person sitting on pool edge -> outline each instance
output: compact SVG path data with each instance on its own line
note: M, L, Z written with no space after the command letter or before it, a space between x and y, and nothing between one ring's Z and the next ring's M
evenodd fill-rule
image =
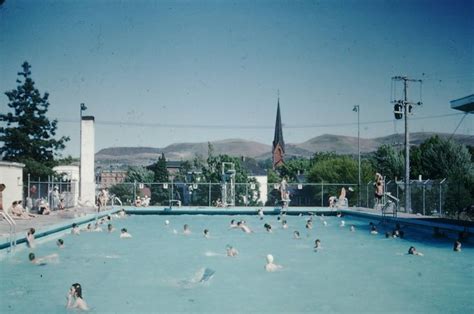
M81 310L86 311L89 309L86 302L84 300L82 294L82 288L80 284L78 283L74 283L71 287L68 293L67 298L67 302L66 307L69 309L77 309Z
M282 268L282 266L277 264L273 263L274 259L272 255L270 254L269 253L266 257L267 264L265 266L265 270L268 272L273 272L278 270Z
M410 255L414 255L423 256L423 253L417 251L415 247L413 246L411 246L408 251L409 256Z
M453 251L457 252L461 252L461 247L462 245L460 241L458 240L456 240L453 246Z
M129 233L128 232L126 228L122 228L121 231L120 238L132 238L132 235Z

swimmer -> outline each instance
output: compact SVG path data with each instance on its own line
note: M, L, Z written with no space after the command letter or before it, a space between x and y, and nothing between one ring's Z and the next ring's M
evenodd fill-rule
M238 255L240 253L235 248L229 245L227 245L226 248L226 252L227 256L232 257L234 257Z
M273 272L278 270L282 268L282 266L277 264L273 263L274 259L272 255L270 254L269 253L266 257L267 264L265 266L265 270L268 272Z
M392 236L394 238L399 238L400 236L400 231L396 229L394 231L393 229Z
M249 227L245 225L245 221L239 221L237 224L237 225L243 232L247 233L251 233L252 231Z
M293 236L294 239L300 239L300 235L299 231L294 231Z
M115 229L112 224L109 223L107 227L108 232L110 233L114 231L115 231Z
M79 235L80 233L79 227L78 227L77 223L73 223L72 225L71 234L75 235Z
M124 209L121 209L118 214L119 218L122 218L126 216L126 213Z
M170 223L169 220L165 220L165 224L167 227Z
M263 220L264 215L263 210L261 207L257 212L260 219L261 220Z
M203 233L205 238L207 238L208 240L209 236L209 230L208 229L204 229Z
M326 226L329 224L324 220L323 221L323 225Z
M458 240L456 240L453 246L453 251L457 252L461 252L461 247L462 245L460 241Z
M103 231L99 224L99 223L96 222L96 223L93 230L91 231L97 232L101 232Z
M408 251L409 256L410 255L414 255L423 256L423 253L417 251L415 247L413 246L411 246Z
M345 227L345 221L343 220L341 220L339 227Z
M132 238L132 235L129 233L128 232L126 228L122 228L121 231L120 238Z
M389 232L386 232L385 234L385 238L390 238L391 236Z
M342 217L342 213L340 212L339 212L335 215L339 218Z
M288 225L286 220L282 220L282 228L284 229L288 229Z
M271 233L272 231L272 226L270 224L266 223L265 222L264 227L266 230L266 231Z
M305 228L308 229L312 229L313 228L311 219L307 220L307 222Z
M33 264L41 266L43 266L47 264L47 262L50 262L54 260L57 260L58 256L56 253L48 255L43 257L39 257L37 258L34 253L29 253L28 257L30 262Z
M185 224L183 227L183 234L187 235L191 234L191 231L188 224Z
M27 232L26 241L27 239L27 246L30 248L35 248L35 238L34 233L35 235L35 230L34 228L30 228Z
M56 243L59 249L60 247L61 249L64 248L64 240L62 239L58 239L56 242Z
M88 309L88 307L82 296L82 288L80 284L78 283L74 283L71 287L66 298L67 302L66 307L69 309L77 309L85 311L89 310Z
M351 232L355 232L355 226L353 225L351 225L350 230Z
M370 233L371 234L375 235L379 233L378 232L376 226L372 224L371 230Z
M317 253L317 250L322 248L321 245L321 243L319 239L315 240L315 244L314 249Z
M229 229L238 228L238 224L236 223L234 219L232 219L229 226Z
M85 231L90 232L92 232L92 225L89 223L86 228Z

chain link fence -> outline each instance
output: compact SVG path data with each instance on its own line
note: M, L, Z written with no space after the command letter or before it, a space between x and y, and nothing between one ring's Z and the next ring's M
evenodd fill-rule
M200 206L215 207L223 206L222 193L222 183L202 183L166 182L142 183L136 182L134 183L122 183L114 185L109 188L110 199L114 199L115 204L119 203L117 197L123 205L160 206L178 205L187 206ZM287 183L290 196L289 207L330 207L330 197L339 198L342 188L346 190L345 204L349 207L357 206L371 208L376 208L373 181L362 185L360 191L357 184L341 183ZM70 208L78 205L79 187L77 181L66 181L52 177L47 181L41 181L29 180L25 189L26 206L34 211L43 202L48 202L50 209ZM427 180L423 181L412 181L410 185L411 191L412 209L411 213L432 216L444 216L444 207L448 186L446 180L440 181ZM263 186L257 183L235 183L235 206L281 206L280 183L270 183ZM406 212L404 206L404 182L387 181L384 190L400 200L399 212ZM102 188L96 184L96 196Z

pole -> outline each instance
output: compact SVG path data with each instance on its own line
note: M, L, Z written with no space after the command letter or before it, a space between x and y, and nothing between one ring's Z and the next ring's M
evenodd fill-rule
M409 131L408 118L409 108L407 96L407 89L408 87L407 80L405 77L404 82L404 106L405 129L405 212L410 213L411 211L411 201L410 180L410 164Z
M360 192L361 186L361 162L360 143L360 107L361 106L357 105L358 125L358 207L360 207L361 191Z

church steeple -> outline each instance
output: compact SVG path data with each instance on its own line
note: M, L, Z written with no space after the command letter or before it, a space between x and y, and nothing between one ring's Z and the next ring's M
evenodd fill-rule
M275 127L275 131L273 143L272 155L273 163L273 167L274 169L279 166L285 163L283 159L285 151L285 146L283 136L283 132L281 118L280 110L279 97L278 98L277 109L277 113Z

